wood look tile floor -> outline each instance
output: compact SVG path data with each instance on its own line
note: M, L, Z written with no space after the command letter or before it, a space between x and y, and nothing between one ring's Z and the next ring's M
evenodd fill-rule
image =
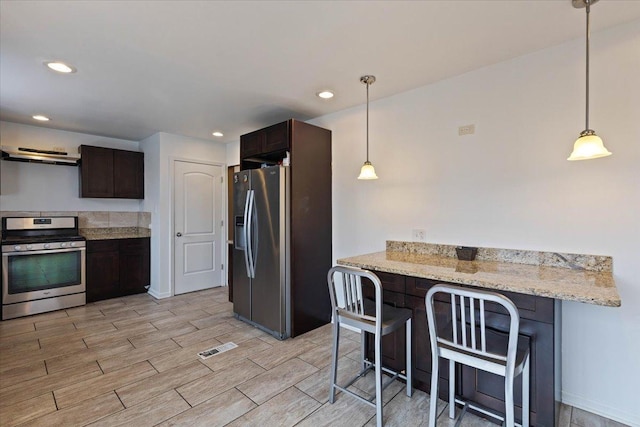
M375 426L375 409L339 392L334 404L328 404L329 367L331 358L331 326L325 326L293 339L279 341L262 331L235 319L232 314L232 304L227 301L227 288L218 288L159 300L145 294L103 301L80 307L0 322L0 426L213 426ZM386 426L427 426L430 396L418 390L408 399L403 384L397 381L384 391L384 417ZM349 379L358 371L359 335L346 329L342 335L338 378ZM622 426L618 423L563 405L560 416L561 427ZM228 342L234 342L239 347L204 360L198 357L197 352ZM485 420L467 413L461 425L484 427L495 426ZM371 392L373 385L371 374L353 384L362 392ZM445 413L438 420L438 426L454 426ZM439 401L438 414L446 411L447 403Z

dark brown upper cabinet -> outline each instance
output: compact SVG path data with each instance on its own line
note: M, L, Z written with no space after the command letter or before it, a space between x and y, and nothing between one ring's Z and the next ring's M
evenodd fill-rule
M114 196L118 198L144 199L144 153L131 151L118 150L114 150L113 154L114 182Z
M139 152L91 146L81 144L80 149L81 154L80 171L80 197L87 198L111 198L144 199L144 153Z
M243 162L251 158L262 158L266 156L266 159L282 159L286 151L290 149L291 124L293 120L289 120L240 136L240 157Z

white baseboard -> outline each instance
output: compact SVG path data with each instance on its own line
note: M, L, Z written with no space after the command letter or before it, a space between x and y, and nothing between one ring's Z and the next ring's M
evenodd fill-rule
M148 291L148 293L152 296L157 299L162 299L167 298L172 296L172 295L170 291L168 292L160 293L155 290L152 288L151 287Z
M562 401L563 403L604 417L625 424L632 426L640 426L640 414L636 412L635 414L622 409L605 405L600 402L587 399L582 396L577 395L563 391L562 394Z

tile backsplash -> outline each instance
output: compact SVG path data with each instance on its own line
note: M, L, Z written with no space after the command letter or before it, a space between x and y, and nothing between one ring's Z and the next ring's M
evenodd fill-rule
M91 211L87 212L79 212L78 215L79 228L106 228L110 227L110 212L102 211ZM129 213L132 217L135 212Z
M37 217L60 216L78 216L79 228L109 228L134 227L149 228L151 221L151 212L125 212L103 211L0 211L0 216L5 217Z
M138 227L145 228L150 228L151 222L151 213L149 212L139 212L138 215Z

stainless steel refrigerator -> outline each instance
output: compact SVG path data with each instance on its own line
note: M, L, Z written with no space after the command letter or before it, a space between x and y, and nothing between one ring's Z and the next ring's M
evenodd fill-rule
M291 335L290 264L290 225L289 216L290 190L289 167L273 166L259 169L245 170L234 174L234 216L235 232L233 256L233 303L235 316L268 332L281 340Z

